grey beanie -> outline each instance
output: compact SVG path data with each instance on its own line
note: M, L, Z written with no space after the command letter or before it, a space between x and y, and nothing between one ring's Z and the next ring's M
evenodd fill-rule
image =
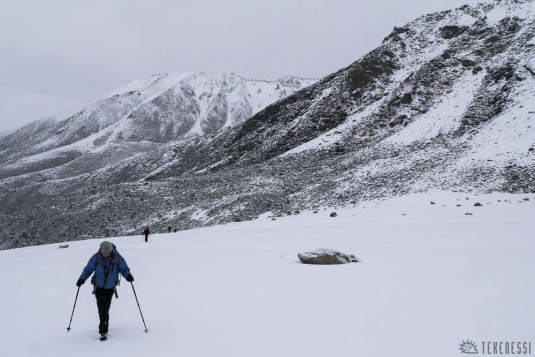
M108 241L105 241L100 244L100 249L102 253L111 253L113 249L113 247L112 243Z

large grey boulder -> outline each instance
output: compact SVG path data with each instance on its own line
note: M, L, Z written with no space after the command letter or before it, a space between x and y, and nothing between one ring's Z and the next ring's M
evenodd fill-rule
M336 264L342 264L354 262L360 262L354 255L350 255L336 251L327 249L319 249L317 250L298 254L298 257L302 263L307 264L329 265Z

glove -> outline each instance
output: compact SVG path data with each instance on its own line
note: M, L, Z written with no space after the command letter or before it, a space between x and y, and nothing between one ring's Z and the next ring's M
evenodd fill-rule
M127 282L133 282L134 280L133 274L132 276L131 274L126 277Z
M76 286L79 287L85 283L85 280L81 279L78 279L76 283Z

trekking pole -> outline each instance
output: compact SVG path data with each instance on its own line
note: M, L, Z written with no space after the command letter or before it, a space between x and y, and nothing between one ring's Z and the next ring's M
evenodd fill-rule
M76 295L74 304L71 316L68 328L67 329L68 332L70 332L72 320L76 304L80 288L79 286L76 294Z
M134 295L136 299L137 304L140 312L145 329L145 331L143 332L147 333L149 331L146 326L142 312L140 306L137 296L137 295L134 288L133 282L131 282L132 287Z

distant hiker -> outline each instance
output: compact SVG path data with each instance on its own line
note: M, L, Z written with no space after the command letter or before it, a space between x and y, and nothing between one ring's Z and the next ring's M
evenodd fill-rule
M148 242L148 237L150 233L149 227L147 226L144 231L143 233L145 238L145 242Z
M172 227L170 226L168 226L168 233L170 233L172 229Z
M177 232L177 228L175 226L174 231L175 234Z
M125 260L117 251L115 245L108 241L105 241L100 244L100 250L91 257L76 283L77 287L81 287L93 272L92 284L94 284L94 292L96 299L99 317L99 331L101 340L107 340L109 320L109 311L114 293L119 282L119 273L129 282L133 282L134 279Z

